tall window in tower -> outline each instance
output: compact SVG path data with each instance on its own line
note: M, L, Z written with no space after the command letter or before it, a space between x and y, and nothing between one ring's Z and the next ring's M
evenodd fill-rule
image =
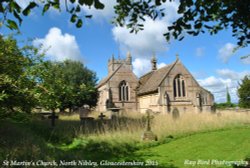
M182 97L186 97L185 81L183 76L179 74L174 78L173 82L173 86L174 96L175 98Z
M126 81L122 81L119 86L119 100L122 101L128 101L129 99L129 87L127 82Z

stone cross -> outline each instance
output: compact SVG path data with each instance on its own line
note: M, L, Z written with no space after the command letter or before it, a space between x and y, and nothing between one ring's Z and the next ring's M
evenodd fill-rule
M59 116L55 115L55 111L52 111L51 115L47 118L51 119L51 126L54 127L55 125L55 120L59 118L57 117Z
M105 119L103 118L107 116L102 113L99 114L101 115L97 116L102 120Z
M150 114L151 110L148 110L146 111L147 115L146 119L147 121L147 129L145 130L150 131L151 131L151 121L154 117L151 115Z
M147 141L149 140L150 141L154 140L157 141L157 137L151 130L151 121L153 118L152 114L151 116L150 113L151 112L153 111L149 109L146 111L147 115L146 118L147 122L147 126L146 130L143 134L142 136L142 140Z

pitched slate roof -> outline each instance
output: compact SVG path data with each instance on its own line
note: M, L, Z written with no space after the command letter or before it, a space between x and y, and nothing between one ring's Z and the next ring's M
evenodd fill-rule
M167 65L161 68L154 71L150 71L150 72L142 76L139 80L138 95L141 95L149 93L156 92L161 83L165 78L176 63L177 63L178 59L173 63L168 65Z

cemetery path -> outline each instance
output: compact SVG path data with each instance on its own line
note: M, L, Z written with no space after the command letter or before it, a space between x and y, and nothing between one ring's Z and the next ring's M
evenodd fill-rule
M236 128L225 130L220 130L212 132L199 133L181 138L174 140L164 144L135 152L133 157L138 159L139 158L145 161L156 161L164 167L205 167L229 167L225 164L231 164L227 161L241 161L245 159L250 156L250 127L246 127Z

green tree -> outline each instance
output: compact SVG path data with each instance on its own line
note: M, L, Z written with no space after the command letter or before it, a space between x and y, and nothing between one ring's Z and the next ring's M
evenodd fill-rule
M63 95L61 93L60 98L62 105L61 107L63 111L66 108L72 109L75 107L80 107L85 104L87 104L92 107L96 105L97 99L97 91L95 87L97 81L96 74L83 65L80 61L75 61L67 60L61 63L56 63L60 65L60 69L58 69L58 76L60 77L61 74L62 80L66 85L65 91Z
M90 106L95 106L97 101L97 91L95 87L97 79L95 73L83 66L82 62L67 60L63 62L53 62L49 61L45 62L41 65L39 67L36 72L37 80L36 78L37 84L37 91L36 91L40 105L55 112L55 109L59 109L63 111L67 108L71 110L75 108L80 107L85 104L87 104Z
M30 77L29 72L32 67L36 64L34 60L30 54L36 52L32 47L18 48L16 40L10 37L6 38L0 35L0 65L1 63L0 70L0 110L1 114L8 117L11 113L19 111L24 112L31 112L31 110L36 104L36 99L34 98L33 91L35 83Z
M240 86L238 90L239 102L239 106L243 108L250 108L250 76L245 76L244 79L242 79Z
M58 108L60 108L61 104L59 97L60 94L63 93L63 89L66 87L62 80L59 78L57 76L58 65L55 63L49 61L45 61L40 64L34 69L33 73L36 83L36 85L34 93L40 105L45 108L53 111L53 112Z
M250 42L250 21L249 17L250 9L250 0L244 0L236 1L234 0L181 0L179 4L178 11L180 17L169 26L164 35L169 42L170 37L177 39L182 40L185 34L189 34L195 36L205 32L207 30L211 35L215 34L224 29L231 28L232 34L238 41L238 46L247 46ZM18 29L18 23L21 24L24 16L28 16L32 10L39 6L42 6L42 15L52 8L61 11L65 7L66 11L70 16L70 21L76 25L76 27L82 27L83 23L83 18L90 18L90 15L84 15L81 7L86 6L93 7L97 9L104 9L104 4L98 0L68 0L62 1L58 0L42 1L31 1L27 7L23 9L13 0L5 0L0 2L0 14L2 14L0 21L3 24L7 26L11 29ZM169 11L165 11L163 3L168 0L142 0L138 1L132 0L117 0L117 4L115 7L116 16L113 22L117 25L123 26L125 25L132 30L130 32L136 32L143 29L143 22L147 16L154 19L168 15ZM169 0L170 2L174 0Z

